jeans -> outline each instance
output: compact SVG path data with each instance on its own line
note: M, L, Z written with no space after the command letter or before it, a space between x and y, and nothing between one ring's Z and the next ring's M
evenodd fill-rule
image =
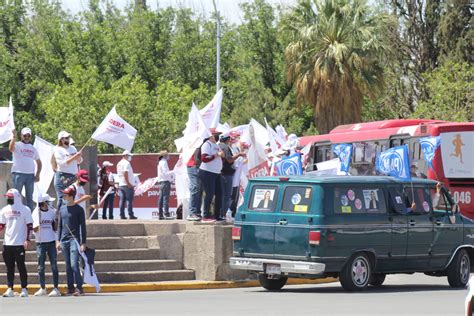
M202 191L202 185L201 181L199 177L199 169L196 167L187 167L187 171L189 179L190 201L190 205L189 209L190 213L199 216L201 216Z
M133 189L126 186L121 186L119 187L120 193L120 200L119 205L120 211L120 215L122 218L125 217L125 205L127 202L128 211L128 215L130 216L134 216L133 209L134 190Z
M109 210L109 219L113 219L113 207L115 194L113 191L111 194L110 192L106 198L105 198L103 206L102 214L102 218L105 219L107 218L106 213L107 207Z
M22 288L27 288L28 283L27 280L27 272L25 264L25 250L23 246L12 246L4 245L2 254L7 270L7 286L12 289L14 285L15 263L16 263L20 275L21 285Z
M235 215L237 208L239 197L239 187L233 187L232 189L231 206L232 216L235 217Z
M169 205L170 191L171 185L170 181L160 181L159 184L158 203L159 215L161 218L163 215L163 209L166 216L169 216Z
M48 255L50 262L53 278L54 288L58 288L58 280L59 278L57 262L57 253L55 241L43 243L38 243L36 248L38 259L38 268L39 280L41 288L45 289L45 267L46 255Z
M23 187L25 188L25 192L26 204L30 209L32 212L34 208L34 206L32 198L34 190L35 176L34 174L29 174L13 172L12 177L13 187L18 190L21 195Z
M232 201L232 193L233 175L222 175L222 179L223 197L223 205L222 209L224 213L229 209L230 209Z
M221 175L203 170L199 169L199 177L201 180L203 185L204 191L206 195L204 201L204 217L206 218L210 217L210 208L212 201L215 195L214 215L215 219L223 216L222 211L222 205L223 207L222 198L222 180Z
M83 281L79 266L79 256L80 256L79 252L78 245L74 239L70 239L72 240L67 240L61 241L61 244L64 258L66 267L67 285L69 293L75 291L74 282L75 282L78 289L82 290Z
M76 176L73 174L66 173L62 172L56 172L55 174L54 181L54 185L58 201L57 204L57 208L59 211L63 202L63 194L61 191L73 184L76 180Z

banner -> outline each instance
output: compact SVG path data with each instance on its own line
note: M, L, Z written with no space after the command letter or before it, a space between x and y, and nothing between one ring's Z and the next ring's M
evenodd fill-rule
M339 159L338 158L334 158L334 159L329 160L318 163L316 163L316 170L314 171L306 172L306 174L316 176L329 176L346 175L346 173L341 171L341 163Z
M137 130L132 126L120 117L116 112L115 106L112 109L90 138L111 144L130 151L132 150L137 132Z
M382 152L377 156L376 161L376 170L384 174L395 177L402 180L411 180L409 161L408 147L405 143L405 145L394 147Z
M302 169L301 154L297 153L290 156L284 158L280 161L276 163L277 174L278 176L291 175L302 175Z
M248 170L248 179L251 179L257 177L263 177L268 176L270 175L270 171L268 165L266 161L265 161L261 163Z
M338 145L333 145L333 150L334 154L338 157L341 163L341 171L343 171L347 173L349 172L350 163L352 154L352 144L336 144Z
M35 136L35 140L33 145L37 150L41 161L42 167L40 175L40 181L34 184L34 188L33 199L36 200L39 194L45 194L47 193L54 176L54 171L51 164L51 157L53 156L54 148L52 144L38 136Z
M155 183L158 181L158 177L153 177L155 178L149 178L136 186L134 192L134 196L138 196L142 195L149 190L154 187Z
M9 107L0 107L0 144L4 143L11 140L12 136L12 132L15 128L14 122L13 107L11 96L9 102Z
M215 95L209 104L199 111L201 115L206 127L210 129L211 128L215 128L219 125L221 110L223 95L223 89L221 88Z
M423 154L424 154L424 158L430 168L432 168L432 162L434 158L436 150L440 145L441 141L441 137L439 136L431 136L433 137L420 138L419 140Z

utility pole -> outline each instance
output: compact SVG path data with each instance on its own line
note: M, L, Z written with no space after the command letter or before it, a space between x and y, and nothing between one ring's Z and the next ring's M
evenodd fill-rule
M221 81L220 70L220 21L220 17L219 12L217 9L216 0L213 0L214 10L215 8L216 20L217 20L216 25L216 77L216 94L219 90L221 86L220 79Z

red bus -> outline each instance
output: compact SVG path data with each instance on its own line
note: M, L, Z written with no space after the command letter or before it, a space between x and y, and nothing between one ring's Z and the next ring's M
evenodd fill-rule
M399 119L356 124L342 125L335 128L328 134L301 137L300 142L302 146L312 143L311 151L306 170L310 171L315 170L316 163L336 158L331 149L333 144L346 143L351 143L353 147L350 172L351 175L377 175L375 168L375 158L381 152L391 147L407 144L410 152L410 168L413 177L429 178L443 182L459 205L462 213L470 218L474 218L474 123L459 123L434 120L413 119L405 120ZM426 136L441 136L441 145L436 151L433 163L433 169L429 169L424 159L420 144L418 139Z

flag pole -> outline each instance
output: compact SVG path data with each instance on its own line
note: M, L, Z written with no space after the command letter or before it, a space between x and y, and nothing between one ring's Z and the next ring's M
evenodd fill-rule
M92 137L90 137L82 147L79 151L82 152L82 151L88 144L92 139Z

